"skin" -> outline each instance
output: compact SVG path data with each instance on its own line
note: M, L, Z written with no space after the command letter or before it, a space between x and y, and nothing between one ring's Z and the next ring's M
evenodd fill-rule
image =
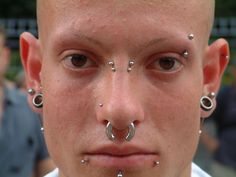
M227 41L221 39L208 46L208 40L212 24L214 9L212 1L198 0L182 0L177 2L173 0L164 1L158 0L148 1L117 1L53 0L49 1L39 0L38 8L39 40L28 33L21 34L21 55L23 64L27 74L28 87L33 88L44 94L44 108L34 110L43 114L46 141L51 155L60 170L60 177L95 176L115 176L118 170L123 170L125 176L136 176L179 177L190 177L191 169L191 162L199 141L200 117L206 117L212 112L205 112L201 110L199 101L201 96L218 90L222 74L227 63L226 55L229 54ZM69 57L74 54L82 54L88 57L88 62L80 67L74 67ZM108 121L112 123L117 139L112 142L106 137L105 126ZM133 121L136 127L135 137L129 142L125 141L126 128ZM173 57L174 66L166 70L161 67L160 62L164 57ZM135 63L130 73L127 72L128 63L131 58ZM117 72L112 72L110 67L107 63L112 60L115 64ZM86 165L81 165L80 161L87 157L90 162ZM185 59L182 54L186 49L190 53L189 58ZM134 152L130 155L129 150L135 151L133 147L143 149L138 153ZM195 36L194 40L188 40L188 33L193 33ZM155 160L160 161L160 165L156 167L152 166ZM99 107L99 103L103 103L103 108ZM100 147L105 148L101 154ZM119 159L117 153L123 154ZM32 97L28 96L31 104ZM108 151L110 155L103 155Z

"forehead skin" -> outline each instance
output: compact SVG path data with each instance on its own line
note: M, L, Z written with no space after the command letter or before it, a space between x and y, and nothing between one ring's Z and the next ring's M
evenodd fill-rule
M147 1L143 0L103 0L99 1L95 0L49 0L37 0L37 15L39 30L39 34L41 42L47 40L51 33L55 33L55 30L63 26L65 22L71 22L71 26L75 26L75 21L79 22L81 20L93 21L99 20L96 17L103 21L112 22L112 23L117 22L121 23L124 19L132 17L137 20L137 13L138 13L148 20L152 20L161 25L172 26L176 28L181 28L200 36L197 40L201 41L205 46L208 42L208 40L211 30L214 17L214 0L151 0ZM142 21L138 22L142 24ZM98 26L99 22L97 22Z

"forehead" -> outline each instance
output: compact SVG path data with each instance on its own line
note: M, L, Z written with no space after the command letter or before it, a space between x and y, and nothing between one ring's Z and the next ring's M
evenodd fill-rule
M154 26L159 29L164 30L173 28L196 33L201 33L208 32L209 28L209 22L212 14L210 13L212 10L210 6L211 0L167 0L113 0L49 0L51 1L43 0L38 0L38 17L39 31L41 38L45 36L49 37L50 33L64 29L66 30L71 29L79 29L84 28L95 31L95 28L102 27L110 24L110 29L112 30L116 29L116 31L135 28L134 26L138 25L146 32L150 26ZM199 28L199 24L201 24L201 28Z

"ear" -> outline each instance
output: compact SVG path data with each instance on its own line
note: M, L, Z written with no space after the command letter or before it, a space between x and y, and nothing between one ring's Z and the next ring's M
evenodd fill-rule
M42 63L41 58L40 48L38 39L37 39L32 35L30 33L24 32L20 37L20 50L21 60L25 71L26 81L27 88L31 88L35 90L37 94L38 93L41 92L41 80L40 76ZM35 108L32 104L32 100L33 98L32 96L28 96L28 100L31 106L35 111L40 113L40 110Z
M207 47L205 55L203 62L203 68L204 86L203 95L207 95L212 92L217 93L219 89L224 71L228 63L229 59L229 46L226 40L222 39L218 39L213 43L209 46ZM202 117L208 117L213 111L214 110L211 111L202 113ZM214 104L216 104L215 99L214 97L213 100Z

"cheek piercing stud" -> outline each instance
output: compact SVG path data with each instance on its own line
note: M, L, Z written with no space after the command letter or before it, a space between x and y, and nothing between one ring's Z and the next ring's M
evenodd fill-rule
M128 66L127 72L131 72L132 71L132 67L134 64L134 62L133 61L129 61Z
M113 72L117 72L116 71L115 65L113 61L109 61L108 63L111 67L111 69Z
M123 172L120 170L119 169L117 176L118 177L123 177Z
M195 39L194 38L194 33L193 35L192 33L188 35L188 39L191 40Z
M185 58L188 58L189 56L189 54L187 50L185 50L183 54L184 59Z

